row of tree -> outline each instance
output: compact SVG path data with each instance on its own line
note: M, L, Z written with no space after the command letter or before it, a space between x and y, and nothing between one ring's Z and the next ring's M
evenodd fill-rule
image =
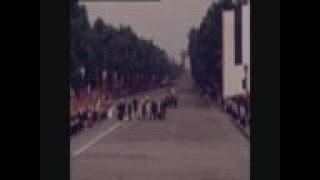
M130 27L122 26L116 28L106 23L100 18L96 20L92 26L90 25L85 7L79 4L78 0L70 0L70 47L70 55L71 59L70 66L70 72L71 84L75 89L81 85L79 78L81 77L80 68L85 69L85 79L92 86L99 86L105 77L111 86L117 81L124 87L147 85L156 81L160 81L166 77L171 78L175 77L179 67L170 60L164 50L154 45L152 41L139 38Z
M188 50L193 78L197 84L201 87L202 90L206 91L207 87L210 87L212 95L216 96L219 92L221 88L221 70L222 48L222 10L227 8L231 8L233 4L231 0L222 0L218 2L213 2L202 21L199 28L191 28L188 37L189 39Z

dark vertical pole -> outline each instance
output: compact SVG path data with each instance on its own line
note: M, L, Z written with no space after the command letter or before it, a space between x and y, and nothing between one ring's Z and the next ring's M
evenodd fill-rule
M241 25L242 14L241 5L238 1L237 4L235 6L235 63L236 65L241 64L242 64L242 23Z

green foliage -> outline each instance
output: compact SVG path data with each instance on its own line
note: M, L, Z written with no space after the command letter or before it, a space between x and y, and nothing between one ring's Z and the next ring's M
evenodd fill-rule
M210 6L198 29L196 28L191 29L188 36L189 40L188 48L191 64L191 68L193 77L196 82L202 87L209 86L215 89L220 87L213 87L221 84L221 70L222 48L222 20L221 15L223 9L230 8L232 5L232 0L222 0L224 1L215 2Z
M168 75L172 78L177 70L177 66L169 62L169 59L165 51L154 45L152 41L139 38L132 30L130 27L122 25L117 29L110 25L105 23L101 18L97 19L91 28L89 22L85 7L79 5L77 0L70 0L71 13L70 26L70 61L71 83L74 84L80 67L85 67L86 71L86 76L93 85L97 83L101 77L102 71L107 70L109 76L117 73L119 79L127 79L131 80L139 75L144 76L147 80L154 76L160 79Z

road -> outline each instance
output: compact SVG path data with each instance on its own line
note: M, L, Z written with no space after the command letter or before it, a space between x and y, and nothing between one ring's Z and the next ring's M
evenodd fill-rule
M71 155L70 166L70 175L72 180L250 180L250 142L236 127L232 122L229 116L214 105L207 102L195 92L192 86L190 75L184 74L178 82L177 89L179 96L179 107L170 109L167 114L167 120L163 121L128 121L119 123L115 120L107 120L84 132L76 136L71 138L71 144L70 151ZM157 98L164 95L165 90L156 90L149 93L152 98Z

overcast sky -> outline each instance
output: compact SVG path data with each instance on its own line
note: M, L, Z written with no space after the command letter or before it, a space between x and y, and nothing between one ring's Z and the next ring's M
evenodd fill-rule
M173 57L179 62L180 58L180 51L187 48L188 40L187 35L191 27L194 26L199 27L202 18L213 0L161 0L158 2L102 2L86 2L87 10L90 22L93 23L96 18L100 17L105 20L106 23L111 24L117 27L121 24L126 25L130 25L137 35L146 39L152 39L154 43L165 49L168 54Z

